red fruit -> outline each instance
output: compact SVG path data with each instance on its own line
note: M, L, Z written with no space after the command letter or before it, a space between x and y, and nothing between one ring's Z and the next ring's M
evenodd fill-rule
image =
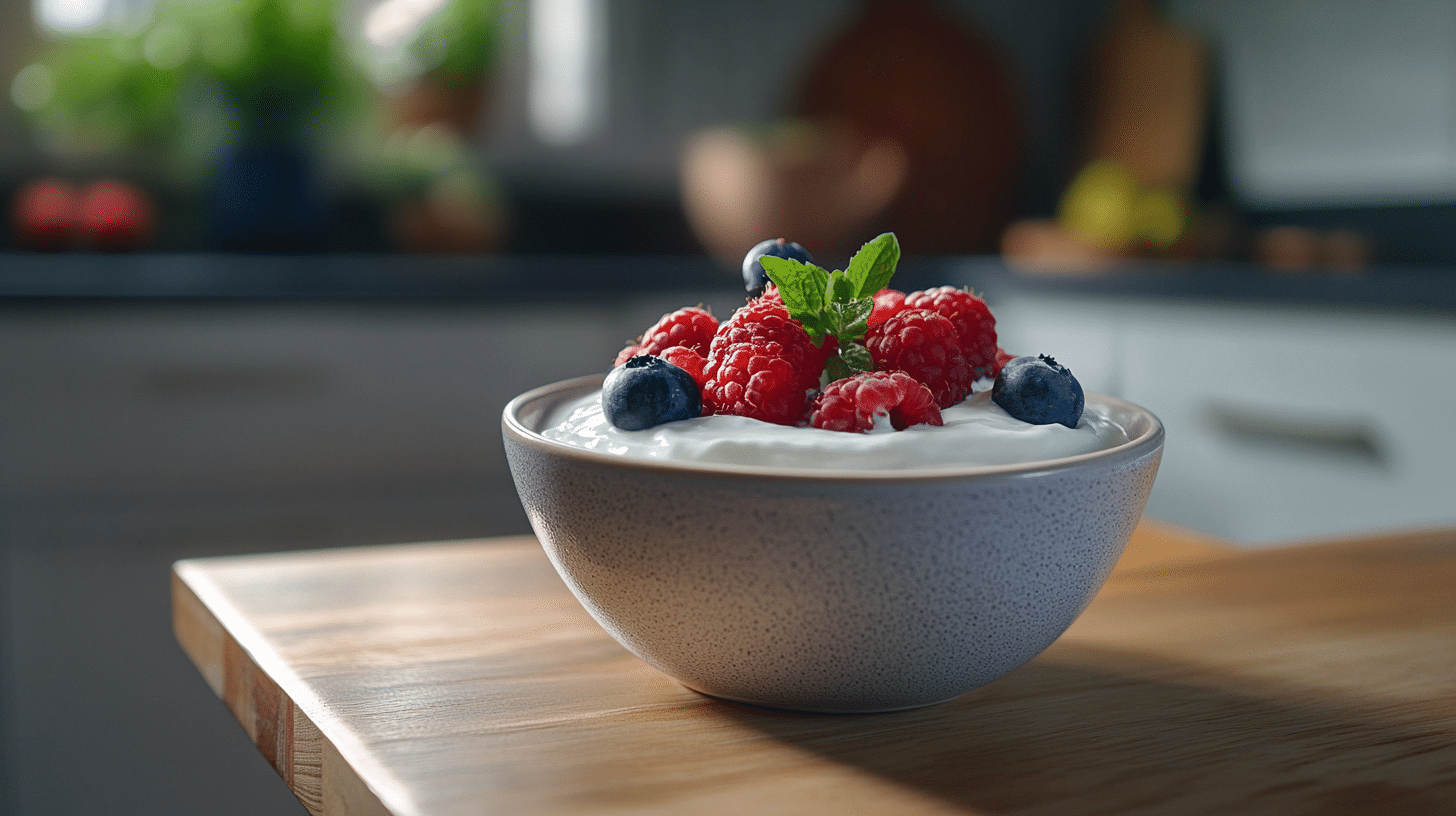
M960 402L970 394L976 378L974 371L963 353L955 327L947 318L929 310L908 308L883 323L870 327L865 344L871 355L877 371L903 371L930 388L939 407L945 408Z
M142 243L151 232L153 219L151 206L146 196L134 186L119 181L97 181L86 187L81 194L79 206L80 229L87 242L94 248L109 251L123 251L134 249Z
M802 383L801 362L796 364L793 354L777 341L750 341L716 346L708 358L703 391L704 414L723 414L750 417L781 425L798 425L804 420L809 405L808 394Z
M814 427L829 430L864 433L873 430L879 417L888 417L893 428L901 431L913 424L942 425L941 413L929 388L902 371L878 371L861 373L830 383L815 401L810 417L810 424Z
M1007 352L998 347L996 354L995 365L995 370L990 376L994 378L999 375L1005 364L1018 356Z
M708 350L708 365L710 379L715 351L746 343L751 344L769 354L787 358L794 367L801 387L805 390L817 390L826 359L837 350L837 341L826 337L822 346L815 346L801 324L791 319L784 305L761 297L736 310L720 327Z
M674 346L683 346L705 355L719 327L718 321L707 310L697 307L686 307L667 314L643 334L642 346L652 353Z
M52 179L44 179L30 183L18 192L14 200L13 215L16 235L22 245L30 248L57 250L69 245L77 230L79 217L79 197L75 190L63 181Z
M636 356L646 353L642 350L642 346L638 344L630 344L619 351L614 360L613 367L619 366Z
M906 295L905 309L929 309L947 318L954 325L964 354L974 371L977 379L996 376L996 354L998 349L994 318L984 300L967 290L946 286Z
M659 355L661 351L674 346L682 346L695 351L706 358L709 346L719 327L718 321L706 310L696 307L686 307L664 315L644 333L636 344L630 344L617 355L613 366L620 365L632 357L642 354Z
M873 326L883 322L901 311L905 308L906 294L898 290L887 288L877 293L873 296L874 307L868 319L868 325Z
M706 366L706 359L697 352L684 346L672 346L656 355L688 372L702 390L706 382L705 370Z
M749 327L762 323L767 319L772 319L777 324L789 322L799 325L789 317L787 309L775 291L772 297L768 294L752 300L735 310L729 318L720 324L714 338L714 342L721 342L724 334L737 328Z

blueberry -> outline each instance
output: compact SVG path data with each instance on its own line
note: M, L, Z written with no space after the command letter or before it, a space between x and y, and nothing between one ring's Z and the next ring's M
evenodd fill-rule
M810 265L814 261L806 249L798 243L779 238L766 240L756 245L748 252L743 261L742 272L746 290L753 299L763 294L769 282L759 259L766 255L797 260Z
M698 417L701 412L701 393L697 384L689 373L659 357L651 355L638 355L613 369L605 378L602 389L602 403L605 416L612 425L623 430L641 430L669 422Z
M1028 423L1041 425L1058 423L1075 429L1083 412L1085 402L1084 393L1078 381L1066 367L1058 363L1051 356L1041 355L1037 357L1026 356L1015 358L1007 362L995 380L992 389L992 400L1012 416Z

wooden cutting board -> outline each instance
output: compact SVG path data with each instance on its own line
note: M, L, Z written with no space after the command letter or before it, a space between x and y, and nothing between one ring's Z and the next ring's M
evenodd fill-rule
M1190 193L1201 160L1209 100L1209 55L1200 37L1163 19L1152 0L1116 0L1112 22L1094 51L1088 93L1086 160L1108 159L1131 171L1144 185Z
M908 712L849 716L779 712L717 701L689 692L619 648L581 611L530 538L342 550L184 561L174 569L176 635L201 672L311 812L379 814L1087 814L1456 814L1456 530L1234 554L1157 528L1143 527L1125 565L1069 632L1040 657L1004 678L951 703ZM1176 557L1149 564L1148 549L1172 546Z

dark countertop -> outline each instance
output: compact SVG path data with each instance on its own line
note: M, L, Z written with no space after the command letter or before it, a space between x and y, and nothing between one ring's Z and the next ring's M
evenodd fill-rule
M1020 273L1007 268L999 259L966 259L954 268L958 280L991 293L1008 290L1028 294L1252 305L1306 309L1332 309L1429 314L1456 317L1456 268L1420 267L1374 267L1357 274L1339 274L1323 270L1300 273L1278 272L1249 264L1173 264L1161 263L1128 264L1101 274L1060 275Z
M172 301L445 302L522 301L541 298L571 299L667 289L731 286L734 280L701 257L573 257L341 255L194 255L188 254L66 255L0 254L0 300L35 303Z
M147 254L125 255L0 253L0 305L57 306L70 304L304 302L477 304L530 302L539 299L588 301L678 290L736 292L737 274L701 256L531 256L419 257L388 255L221 255ZM1058 276L1018 274L993 257L933 257L903 260L895 286L907 290L949 283L989 292L1008 291L1095 297L1134 298L1432 313L1456 316L1456 268L1376 267L1358 275L1276 273L1243 264L1130 264L1095 275Z

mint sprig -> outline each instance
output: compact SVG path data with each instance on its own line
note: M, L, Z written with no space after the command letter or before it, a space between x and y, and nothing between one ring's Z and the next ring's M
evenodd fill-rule
M838 340L838 354L826 361L826 370L831 381L850 376L856 372L873 370L873 362L867 349L862 345L868 326L868 319L873 307L873 296L888 285L900 257L900 249L894 233L883 233L865 244L851 259L847 270L829 270L792 259L764 256L759 259L768 277L776 286L791 317L801 323L816 345L822 347L826 337L833 336Z

